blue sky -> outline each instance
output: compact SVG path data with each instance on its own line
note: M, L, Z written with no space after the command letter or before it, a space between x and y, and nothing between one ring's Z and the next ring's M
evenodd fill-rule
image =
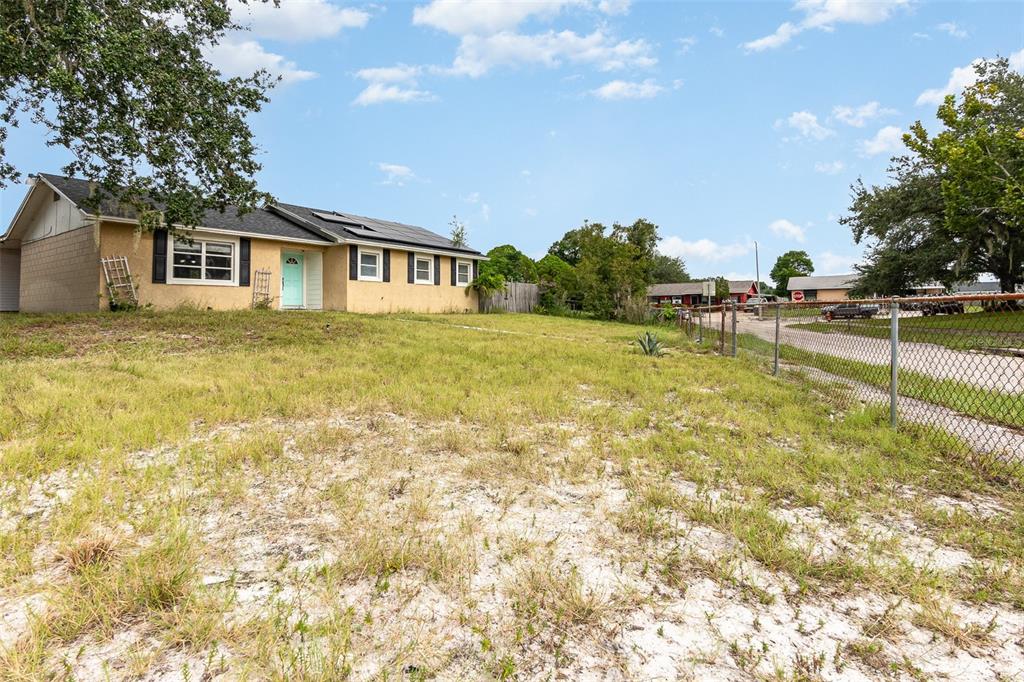
M754 240L759 246L763 280L778 254L795 247L809 251L819 274L846 272L862 251L837 221L847 208L852 181L882 182L889 157L900 149L899 133L918 118L935 129L934 111L942 95L970 83L971 61L999 54L1024 70L1024 3L801 0L795 3L650 3L619 0L556 0L521 3L446 1L392 4L331 3L326 0L282 0L281 7L238 8L234 16L251 30L231 36L208 56L222 71L233 75L264 66L284 77L266 109L251 120L261 149L263 187L285 201L415 223L446 234L453 213L468 225L471 245L482 250L510 242L534 257L585 219L609 224L644 217L660 225L662 251L684 257L693 275L754 276ZM45 146L41 130L27 126L12 132L7 155L22 171L59 171L67 152ZM0 191L0 218L5 226L22 198L24 187Z

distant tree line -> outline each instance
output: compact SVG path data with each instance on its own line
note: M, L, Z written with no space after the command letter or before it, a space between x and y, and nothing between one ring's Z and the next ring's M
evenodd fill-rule
M627 225L615 224L608 227L600 223L585 221L581 227L568 231L538 260L534 260L509 243L487 251L488 260L481 263L476 284L482 292L491 291L507 282L531 282L539 284L541 313L562 314L577 311L602 319L642 320L648 315L647 290L654 283L691 281L682 259L661 254L656 249L659 239L657 226L644 218Z

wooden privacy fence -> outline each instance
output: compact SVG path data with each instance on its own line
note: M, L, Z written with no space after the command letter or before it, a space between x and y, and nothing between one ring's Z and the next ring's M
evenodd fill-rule
M488 298L481 301L481 311L486 312L498 310L513 312L530 313L539 302L539 285L532 283L508 282L503 291L497 292Z

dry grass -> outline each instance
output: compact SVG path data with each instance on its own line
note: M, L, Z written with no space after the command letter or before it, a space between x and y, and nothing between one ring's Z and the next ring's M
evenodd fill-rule
M661 334L678 352L655 360L632 353L633 326L512 315L439 318L220 314L185 311L170 315L1 318L0 406L0 679L135 679L161 669L201 677L288 679L403 679L721 677L739 670L758 679L827 679L850 667L868 674L1008 676L1023 654L1006 646L1023 609L1024 497L1016 482L989 480L911 432L892 433L876 411L822 402L816 386L801 378L772 379L748 363L693 354L673 331ZM923 646L910 635L922 628L949 647ZM504 335L458 327L452 323L513 331ZM955 650L973 653L966 673Z

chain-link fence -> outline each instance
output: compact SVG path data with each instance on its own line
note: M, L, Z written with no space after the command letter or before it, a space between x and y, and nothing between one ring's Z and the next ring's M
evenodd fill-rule
M878 299L829 302L815 301L747 306L741 303L690 309L684 327L691 338L726 355L752 354L764 358L774 373L787 366L800 368L818 380L837 397L888 406L893 427L903 422L927 425L940 438L985 464L997 464L1024 472L1024 294Z

